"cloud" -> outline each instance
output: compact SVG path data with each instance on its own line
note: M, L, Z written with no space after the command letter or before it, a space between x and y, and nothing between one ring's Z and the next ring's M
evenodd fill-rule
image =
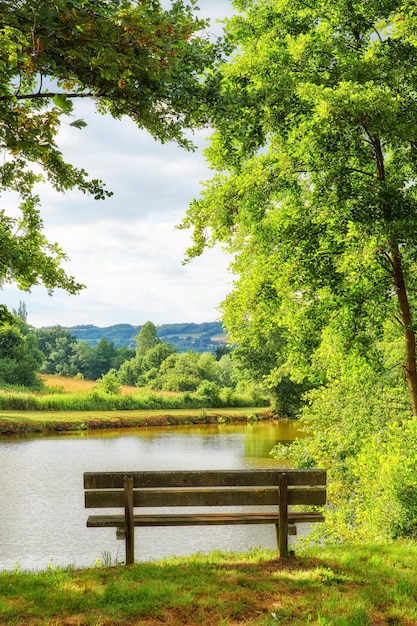
M185 267L182 262L190 237L190 233L175 230L191 200L199 194L201 181L211 177L201 150L205 143L205 133L199 132L194 136L199 150L192 154L172 143L161 145L146 132L137 128L129 119L117 120L96 113L91 102L83 101L76 104L75 111L76 117L84 118L89 126L80 130L65 124L58 138L65 160L88 171L91 177L103 179L114 195L105 201L97 201L77 191L60 194L47 185L40 186L41 210L48 239L59 243L72 260L64 266L68 272L88 287L77 297L58 291L50 298L43 287L35 287L29 295L13 286L4 286L0 300L11 308L17 308L20 300L26 301L30 322L35 326L93 324L102 326L119 323L143 324L148 319L155 323L200 322L218 319L218 305L230 289L231 276L226 272L230 259L218 249L209 251ZM222 17L231 14L231 3L226 0L201 0L201 17ZM210 30L219 32L220 27L214 23Z

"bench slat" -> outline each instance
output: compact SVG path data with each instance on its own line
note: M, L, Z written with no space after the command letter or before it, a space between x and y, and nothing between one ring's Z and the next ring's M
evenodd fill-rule
M223 488L217 489L213 488L185 489L138 489L133 491L133 507L211 506L241 506L250 505L255 506L279 504L279 493L277 487L265 488L254 487L250 488L240 487L236 488ZM103 491L85 491L85 508L123 507L124 503L124 495L122 491L101 490ZM322 488L295 487L288 490L288 505L323 505L326 501L326 490Z
M134 488L188 487L231 486L271 486L278 485L280 475L288 472L288 485L326 485L326 471L320 469L298 470L282 470L226 470L180 471L176 472L168 471L112 472L85 472L84 477L84 489L114 489L123 488L123 481L127 474L132 475Z
M133 515L134 527L161 526L219 525L252 524L275 524L279 523L279 514L276 512L258 512L254 513L200 514L201 513L189 514ZM94 515L88 517L87 524L88 527L107 527L124 528L125 520L123 515ZM321 514L316 512L288 512L288 520L290 524L300 523L323 522L325 517Z
M124 514L90 515L86 526L116 528L116 534L125 537L126 565L134 563L134 527L193 526L202 525L273 524L276 528L279 555L285 558L288 554L288 534L295 532L297 523L325 522L324 516L320 512L287 510L290 505L324 505L326 501L326 471L321 469L298 470L288 469L273 470L208 470L194 471L88 472L84 473L85 503L86 508L124 508ZM164 507L201 507L204 512L170 513L158 513ZM250 511L230 511L230 507L258 507L257 511ZM147 507L149 512L135 514L134 507ZM259 511L260 506L272 506L274 510ZM216 513L208 513L206 507L217 507Z

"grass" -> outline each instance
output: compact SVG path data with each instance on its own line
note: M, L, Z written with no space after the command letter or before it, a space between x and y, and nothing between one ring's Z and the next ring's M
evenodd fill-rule
M185 624L211 626L265 626L284 625L299 626L308 624L342 626L417 625L417 546L410 542L397 542L389 545L343 545L315 548L284 561L277 560L272 552L254 551L244 555L213 553L206 556L198 555L150 563L139 563L132 566L94 567L80 570L53 568L37 573L15 571L0 573L0 623L33 626L95 626L126 625L155 626L159 624L178 626Z
M57 393L70 393L81 394L91 392L97 385L97 381L93 381L68 377L53 375L41 374L40 377L47 390ZM120 390L122 394L136 394L140 391L144 391L158 395L163 395L180 396L181 392L168 392L152 391L148 389L141 390L137 387L133 386L120 385Z
M168 392L161 392L124 386L119 394L107 394L96 387L96 382L70 378L42 375L44 390L40 391L10 390L0 389L0 433L5 435L46 432L151 426L157 426L235 422L273 418L271 412L265 407L261 408L251 407L248 399L243 399L239 405L229 408L206 408L207 402L196 394Z
M270 414L263 409L251 409L248 414L246 410L230 408L232 409L185 409L88 411L52 411L0 411L0 434L8 435L29 433L56 432L113 428L119 428L217 423L249 421L256 415L260 418L270 419Z

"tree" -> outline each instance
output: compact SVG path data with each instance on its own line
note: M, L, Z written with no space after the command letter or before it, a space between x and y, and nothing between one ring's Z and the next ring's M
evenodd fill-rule
M195 391L203 381L216 383L220 382L222 375L221 367L213 354L209 353L197 353L193 351L189 351L185 353L175 354L169 355L160 365L158 370L155 374L152 384L155 388L173 391Z
M38 349L35 335L21 318L15 317L13 320L0 324L0 384L19 385L31 387L39 387L39 380L37 376L42 360L42 354Z
M28 314L27 309L25 302L21 301L19 301L19 306L17 310L13 309L13 316L18 317L26 323L27 321Z
M417 388L415 318L417 275L417 49L415 5L408 1L349 2L324 0L308 4L300 0L236 0L235 5L242 13L229 21L227 32L230 56L210 78L212 88L219 91L210 113L216 130L207 156L218 174L207 183L201 198L192 203L182 227L194 227L194 241L188 256L200 254L206 246L221 241L236 257L232 268L238 277L233 302L242 324L287 330L286 362L276 367L275 376L289 373L300 382L307 375L317 383L338 375L327 366L334 348L373 361L374 368L385 368L379 344L394 325L403 336L402 368L414 416L417 412ZM226 315L230 313L230 298L225 304Z
M190 351L185 353L175 354L168 356L160 366L157 376L153 382L154 388L170 391L195 391L201 382L200 374L198 364L200 355L194 352Z
M201 74L212 61L215 50L204 37L198 35L205 23L193 15L194 0L187 6L182 0L174 1L169 10L163 10L158 0L42 0L34 3L30 0L0 0L0 144L3 156L0 168L0 191L12 193L7 198L18 196L20 200L18 217L15 210L3 208L0 212L0 285L14 281L21 289L28 290L35 284L43 283L50 293L57 286L75 294L84 286L65 273L60 264L67 258L59 246L48 241L44 234L35 184L46 179L56 190L64 192L75 187L99 200L109 195L99 180L89 179L85 171L65 162L57 142L57 134L62 124L68 124L76 133L86 122L73 116L73 102L82 98L92 99L99 113L109 113L117 119L127 115L140 127L145 128L160 141L176 140L185 147L192 146L182 131L205 121L201 104L206 96Z
M91 349L90 356L87 368L84 373L85 377L91 380L96 380L108 373L111 368L112 370L117 354L117 350L114 345L114 341L109 341L104 337L102 337L94 348Z
M163 362L171 355L176 353L176 349L169 343L165 341L160 341L150 348L138 359L138 377L136 383L139 386L145 386L152 382L153 379L158 376L159 369Z
M101 391L108 394L116 395L120 394L120 384L115 370L111 369L98 380L96 388Z
M151 321L147 321L142 327L139 333L136 338L136 357L139 358L143 357L147 351L155 346L162 341L157 337L157 330L155 325Z
M64 376L75 376L79 371L76 365L76 352L77 338L68 330L64 329L60 326L56 326L50 329L38 329L36 333L39 349L44 354L44 362L41 369L42 372L48 374L58 374Z
M119 379L122 384L143 386L148 384L157 374L160 366L167 357L176 352L175 348L167 342L163 342L157 336L157 330L155 325L151 321L147 321L142 327L136 338L136 348L134 357L123 362L120 367L118 374Z

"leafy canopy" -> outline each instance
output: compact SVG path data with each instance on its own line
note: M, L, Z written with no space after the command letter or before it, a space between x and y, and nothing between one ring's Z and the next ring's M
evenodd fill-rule
M215 49L201 33L204 25L193 13L195 2L174 1L169 10L163 10L159 0L41 0L35 3L30 0L0 0L0 145L3 157L0 166L0 190L3 195L3 207L0 211L0 285L12 281L25 290L42 282L50 292L58 286L74 294L83 287L64 272L60 265L66 257L59 245L48 242L44 234L35 185L45 180L62 193L75 187L99 200L109 195L101 181L89 178L85 171L65 162L58 145L58 133L63 123L68 124L76 132L86 124L74 115L74 99L91 98L99 113L108 113L117 119L127 116L162 142L175 140L185 147L192 147L183 130L204 122L202 104L207 94L201 76L216 54ZM17 195L19 199L19 211L12 205Z
M416 15L414 3L394 0L365 1L321 0L310 4L300 0L237 0L235 5L242 13L229 21L226 32L231 55L209 79L220 94L211 111L215 131L207 156L216 174L205 186L201 198L193 202L182 225L194 228L194 241L188 256L199 255L205 247L220 241L236 256L232 267L237 277L234 293L224 302L225 318L233 341L247 340L253 330L267 338L277 326L286 332L285 355L270 372L272 382L289 373L300 381L306 376L319 383L336 374L327 367L337 334L339 350L368 358L377 367L384 367L377 347L390 323L405 340L401 361L415 414L417 410L416 344L414 331L415 291L417 284L417 61Z

